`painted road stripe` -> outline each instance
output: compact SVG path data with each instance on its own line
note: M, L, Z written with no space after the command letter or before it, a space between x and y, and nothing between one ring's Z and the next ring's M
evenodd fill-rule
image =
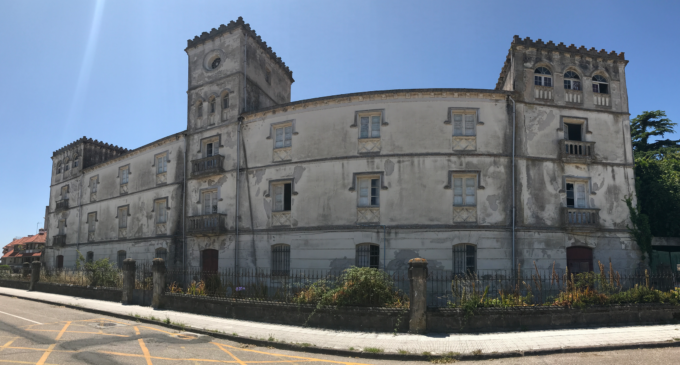
M43 323L38 322L25 318L8 313L0 311L0 313L4 314L21 319L37 324L41 324Z

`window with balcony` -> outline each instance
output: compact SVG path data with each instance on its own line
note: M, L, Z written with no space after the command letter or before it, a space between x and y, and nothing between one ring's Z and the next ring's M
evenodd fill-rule
M587 198L586 200L587 182L579 182L573 181L571 182L567 182L566 187L566 201L567 207L578 208L587 208Z
M355 266L360 267L379 268L380 252L380 246L376 244L368 243L364 243L356 245L355 260Z
M453 274L466 275L471 274L475 274L477 269L476 262L477 264L477 249L476 245L465 243L453 245L453 259L452 266Z
M595 208L589 206L589 181L585 178L582 179L569 177L565 177L564 183L566 195L564 213L566 227L595 228L599 225L599 209Z
M290 276L290 246L286 244L277 244L272 246L271 263L271 276Z
M213 214L218 212L217 199L217 190L212 190L210 191L205 191L202 193L203 211L203 215Z

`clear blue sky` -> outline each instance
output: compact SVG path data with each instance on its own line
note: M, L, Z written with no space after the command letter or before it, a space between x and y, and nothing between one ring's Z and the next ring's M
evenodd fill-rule
M292 100L297 100L344 93L399 88L494 88L513 35L626 52L628 60L627 75L631 114L635 116L643 110L665 110L670 118L680 123L680 107L677 101L680 73L675 68L680 58L679 1L422 1L294 1L124 1L58 1L0 0L0 118L3 136L0 145L3 195L0 211L0 246L15 237L34 233L48 203L52 152L84 135L131 149L186 128L187 57L184 51L187 40L242 15L293 71Z

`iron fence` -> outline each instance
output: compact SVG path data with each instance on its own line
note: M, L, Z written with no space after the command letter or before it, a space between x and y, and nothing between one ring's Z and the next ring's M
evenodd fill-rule
M118 289L122 288L122 279L123 277L122 270L111 268L87 268L83 267L65 268L61 268L41 267L40 282L87 287L108 288Z
M676 284L676 275L670 272L651 273L644 271L615 272L606 270L574 275L563 270L532 270L507 271L501 270L486 271L482 270L466 274L459 274L451 271L433 270L429 271L427 282L427 306L435 308L454 307L474 298L481 301L483 299L495 306L517 306L553 304L560 294L574 288L588 288L602 294L615 294L632 288L637 285L665 291L673 289Z

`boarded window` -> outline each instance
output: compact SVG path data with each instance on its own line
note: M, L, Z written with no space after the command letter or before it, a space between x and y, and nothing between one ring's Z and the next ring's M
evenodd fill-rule
M361 207L375 206L379 206L379 205L380 178L359 178L358 181L359 188L358 190L359 198L358 205Z
M459 206L476 206L476 177L453 177L454 205Z
M566 249L567 253L567 267L570 273L576 274L580 273L593 271L593 264L592 249L585 247L570 247Z
M285 183L283 184L279 184L273 185L274 195L274 211L291 211L291 197L292 187L291 183Z
M96 213L89 213L88 216L88 232L95 232L96 228Z
M292 144L292 126L288 126L275 129L275 148L281 148L290 147Z
M379 268L379 257L380 247L375 244L360 244L356 246L356 254L355 265L358 267L362 267Z
M459 244L453 246L453 262L452 269L454 274L458 274L462 275L469 274L474 274L477 268L476 265L476 246L471 244Z
M66 223L65 225L65 220L59 220L58 225L58 229L59 235L64 235L65 233Z
M271 276L290 276L290 246L285 244L278 244L273 246L272 247L272 265Z
M201 252L201 268L203 272L218 272L218 251L213 249L206 249Z

